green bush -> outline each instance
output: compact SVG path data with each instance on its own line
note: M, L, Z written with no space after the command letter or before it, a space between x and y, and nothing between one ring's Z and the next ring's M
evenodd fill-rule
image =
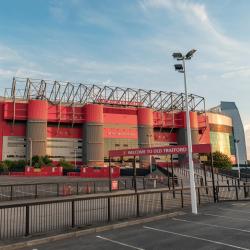
M48 158L50 157L46 155L47 156L33 156L32 159L32 166L34 166L36 168L41 168L43 166L51 166L52 164L52 160Z
M3 162L3 166L10 171L24 171L26 165L27 165L25 160L12 161L10 160L6 160Z
M43 162L45 166L51 166L52 162L52 160L48 157L50 156L46 155L42 157L41 157Z
M59 162L59 165L63 167L64 170L69 171L73 171L74 169L73 163L72 165L71 163L66 161L65 159L61 159Z

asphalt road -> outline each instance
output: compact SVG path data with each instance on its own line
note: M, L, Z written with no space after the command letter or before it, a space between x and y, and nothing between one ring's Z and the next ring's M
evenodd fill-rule
M246 250L250 249L250 202L226 202L199 208L199 215L193 215L190 213L170 219L119 229L88 235L82 237L59 241L26 249L51 250L55 250L72 249L76 250L80 249L93 250L100 249L104 250L117 249L121 250L132 249L178 250L193 250L197 249L208 250L215 250L239 249Z

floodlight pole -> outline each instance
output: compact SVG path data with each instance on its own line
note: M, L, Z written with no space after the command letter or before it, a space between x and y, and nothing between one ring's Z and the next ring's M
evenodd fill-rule
M188 148L189 169L190 177L190 184L191 200L192 212L193 214L197 214L197 201L195 184L194 171L194 167L192 153L192 141L191 132L190 119L188 101L188 96L187 89L186 76L185 61L185 57L182 58L183 64L184 81L185 95L186 115L187 136Z

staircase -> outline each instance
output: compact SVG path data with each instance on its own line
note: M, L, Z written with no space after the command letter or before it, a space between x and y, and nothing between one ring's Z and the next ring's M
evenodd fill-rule
M213 182L212 176L211 167L207 166L201 166L197 164L195 164L194 169L195 180L195 184L198 186L212 186ZM243 180L239 180L237 177L223 173L222 173L218 170L220 169L214 168L214 179L215 185L223 186L234 185L232 186L239 185L244 185L244 181ZM181 167L175 167L173 168L174 174L179 178L177 179L182 179L183 184L184 188L190 186L189 171L188 167L189 166L185 165Z

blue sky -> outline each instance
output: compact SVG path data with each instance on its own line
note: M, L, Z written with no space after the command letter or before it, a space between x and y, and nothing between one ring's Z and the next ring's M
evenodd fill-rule
M208 108L218 105L221 100L228 101L235 101L240 109L247 135L247 140L250 140L250 115L249 111L250 75L250 25L250 17L249 13L250 1L246 0L225 0L221 1L209 0L198 1L192 0L57 0L8 0L0 2L0 81L1 91L6 87L10 86L12 77L16 76L97 83L103 82L107 84L152 89L159 89L169 91L183 91L183 78L173 70L174 61L170 58L173 51L187 51L192 48L196 48L197 52L192 60L187 64L189 91L206 97Z

